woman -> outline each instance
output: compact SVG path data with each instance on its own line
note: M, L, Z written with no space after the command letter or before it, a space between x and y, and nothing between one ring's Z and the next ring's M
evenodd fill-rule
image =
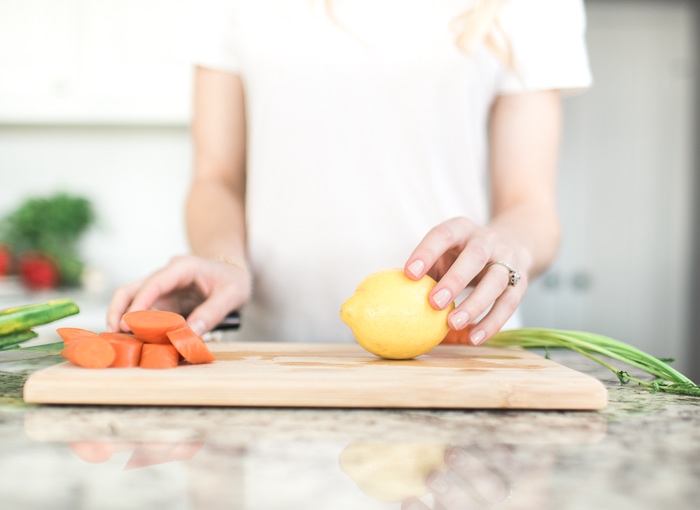
M560 124L560 91L587 87L591 81L584 41L585 18L581 0L413 0L333 1L282 0L210 0L192 3L186 45L196 68L192 129L195 153L194 171L186 209L187 227L192 254L176 257L162 270L116 290L108 312L108 327L117 330L124 311L154 307L189 313L188 322L199 334L211 329L231 310L242 309L241 339L295 341L352 341L351 331L338 318L339 307L369 272L402 265L408 278L417 279L427 273L439 281L429 298L432 306L441 310L457 299L457 306L448 316L449 326L472 344L480 344L502 328L516 323L515 313L530 280L547 267L556 254L559 232L555 198L555 180Z

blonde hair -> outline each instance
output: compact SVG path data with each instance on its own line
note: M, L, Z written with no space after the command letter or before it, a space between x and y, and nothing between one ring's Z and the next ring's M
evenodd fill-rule
M476 0L473 8L453 20L453 28L457 33L455 44L466 54L471 54L479 44L483 43L495 56L510 68L514 67L512 51L509 41L498 19L499 12L504 0Z
M509 68L513 69L514 65L511 47L507 37L498 20L498 15L501 7L505 0L475 0L473 8L452 20L450 28L457 33L455 43L464 54L470 54L483 42L490 51ZM350 33L345 26L336 19L332 6L333 0L321 0L330 19L344 30Z

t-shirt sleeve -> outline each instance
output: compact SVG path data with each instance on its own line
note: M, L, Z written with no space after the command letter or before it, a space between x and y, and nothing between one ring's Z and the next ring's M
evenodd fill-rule
M587 88L591 85L592 79L585 38L586 20L583 0L507 0L500 13L499 21L511 47L514 64L514 69L505 69L498 86L500 94L510 94L540 90L559 89L572 92Z
M234 29L233 25L235 0L184 0L181 36L176 45L176 51L184 58L196 65L213 69L235 73L239 72L239 63L236 54L233 41Z

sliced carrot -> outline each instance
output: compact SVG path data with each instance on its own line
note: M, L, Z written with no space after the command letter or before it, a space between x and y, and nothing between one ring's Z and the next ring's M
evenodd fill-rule
M170 453L174 448L177 443L157 442L139 443L132 453L123 469L125 470L138 469L164 463L169 462Z
M115 358L110 367L123 368L138 367L139 365L143 343L134 336L129 334L123 333L103 332L98 335L107 340L115 350Z
M171 461L187 461L192 459L201 449L204 445L204 442L182 442L178 443L171 453L170 458Z
M177 367L179 362L179 353L172 344L151 344L145 343L142 347L141 358L139 366L142 368L157 369L164 369Z
M206 363L215 361L214 357L211 353L203 340L186 325L168 332L167 336L180 354L187 361L192 364Z
M62 356L74 364L84 368L106 368L112 364L116 355L115 350L109 342L97 334L93 337L88 337L72 341L60 352Z
M156 443L152 442L150 443L142 443L135 449L124 468L124 470L136 469L169 462L191 460L202 447L204 443Z
M72 341L90 337L93 337L97 335L95 332L80 328L59 328L55 330L59 336L63 339L65 345L67 345L72 342Z
M85 462L94 463L100 463L108 461L113 455L115 451L112 443L105 441L77 441L73 442L69 442L68 445L75 454Z
M129 312L123 315L123 319L137 338L145 343L170 344L170 341L167 336L167 332L177 328L185 324L185 320L183 316L173 312L154 310L143 310L139 311Z

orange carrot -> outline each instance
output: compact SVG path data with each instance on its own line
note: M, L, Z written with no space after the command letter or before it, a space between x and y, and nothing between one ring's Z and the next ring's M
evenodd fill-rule
M132 335L124 333L103 332L98 335L105 339L111 344L115 351L115 358L110 367L121 368L138 367L140 361L143 342L142 342Z
M192 364L208 363L216 360L211 353L203 340L186 325L168 332L167 336L180 354L187 361Z
M202 442L181 442L176 445L175 448L171 451L170 458L171 461L184 461L191 460L201 449L205 444Z
M67 345L73 341L85 338L97 336L97 333L85 329L77 328L59 328L55 330L59 336L63 339L65 345Z
M145 343L170 344L170 341L167 336L167 332L177 328L185 324L185 320L183 316L173 312L154 310L143 310L139 311L129 312L123 315L123 319L137 338Z
M187 442L179 443L141 443L133 452L123 470L136 469L174 461L184 461L191 460L202 447L204 443L191 443Z
M447 334L445 338L440 342L443 344L467 344L472 345L468 338L468 336L472 329L472 325L466 328L461 330L456 330L450 329Z
M85 462L94 463L100 463L108 461L114 453L114 447L112 443L107 441L77 441L73 442L69 442L68 445L75 454Z
M157 369L164 369L177 367L179 362L179 354L173 345L169 344L153 344L145 343L142 347L141 358L139 366L142 368Z
M115 350L109 342L98 335L72 341L60 352L62 356L74 364L84 368L106 368L112 364L116 355Z

